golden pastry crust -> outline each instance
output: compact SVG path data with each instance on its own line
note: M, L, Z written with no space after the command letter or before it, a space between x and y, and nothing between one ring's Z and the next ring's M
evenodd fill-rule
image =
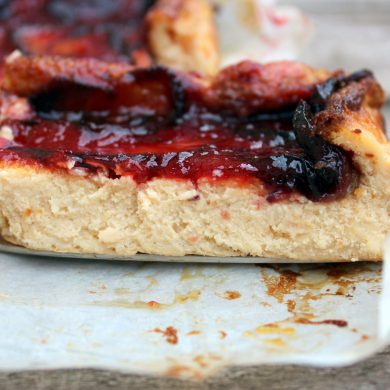
M211 6L204 0L158 0L156 4L148 13L146 21L147 21L148 38L149 46L158 63L186 71L196 71L208 75L216 73L219 66L219 53L213 13Z
M317 132L333 143L340 146L344 149L353 152L355 159L363 172L367 174L373 173L386 175L390 173L389 158L389 143L386 136L383 118L379 110L383 106L385 97L382 89L374 79L370 78L366 78L360 81L352 83L332 95L327 103L326 108L315 117L315 124Z

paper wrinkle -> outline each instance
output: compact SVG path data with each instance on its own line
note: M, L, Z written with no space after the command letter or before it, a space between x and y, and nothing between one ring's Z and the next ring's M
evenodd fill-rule
M45 258L0 254L0 316L1 320L0 347L0 368L4 370L18 370L40 368L81 368L92 367L119 370L126 372L200 379L223 368L240 365L274 364L300 364L320 366L340 366L359 361L385 346L389 338L389 257L387 252L383 288L380 263L320 264L295 265L193 264L114 262Z

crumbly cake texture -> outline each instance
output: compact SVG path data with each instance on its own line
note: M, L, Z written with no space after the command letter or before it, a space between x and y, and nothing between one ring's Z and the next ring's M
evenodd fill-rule
M329 142L350 152L359 174L359 181L355 189L341 199L315 203L302 195L297 194L275 203L268 202L262 183L256 180L243 185L234 180L200 180L195 184L189 180L158 178L139 184L128 176L112 179L102 174L86 175L76 170L52 170L43 166L2 159L0 173L0 231L5 240L33 249L65 252L110 254L123 256L144 253L172 256L197 255L222 256L258 256L305 261L381 260L384 237L390 230L390 195L389 191L390 169L390 149L383 130L383 122L379 110L383 102L383 92L373 78L365 78L340 88L327 99L325 108L314 116L315 131ZM0 130L3 138L13 138L6 126ZM230 92L235 84L229 84Z

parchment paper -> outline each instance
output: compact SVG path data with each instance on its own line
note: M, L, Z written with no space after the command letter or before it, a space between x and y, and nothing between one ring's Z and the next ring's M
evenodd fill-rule
M389 340L390 321L388 313L390 298L390 258L386 259L384 279L385 283L382 289L381 264L375 263L284 265L133 263L31 257L18 255L0 254L0 370L11 370L96 367L138 373L200 379L224 367L273 363L291 363L321 366L336 366L350 364L366 357L384 346Z

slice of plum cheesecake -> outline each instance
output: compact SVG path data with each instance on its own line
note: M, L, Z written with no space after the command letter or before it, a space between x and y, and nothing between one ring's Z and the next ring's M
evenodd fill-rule
M368 70L347 74L316 69L294 62L278 62L262 65L247 61L223 69L214 77L203 77L158 66L140 67L91 59L14 55L5 63L0 128L0 233L6 240L33 249L65 252L128 255L143 253L164 255L259 256L304 261L381 260L384 237L389 230L390 196L388 188L390 176L389 145L384 133L384 123L379 110L384 100L383 91Z

